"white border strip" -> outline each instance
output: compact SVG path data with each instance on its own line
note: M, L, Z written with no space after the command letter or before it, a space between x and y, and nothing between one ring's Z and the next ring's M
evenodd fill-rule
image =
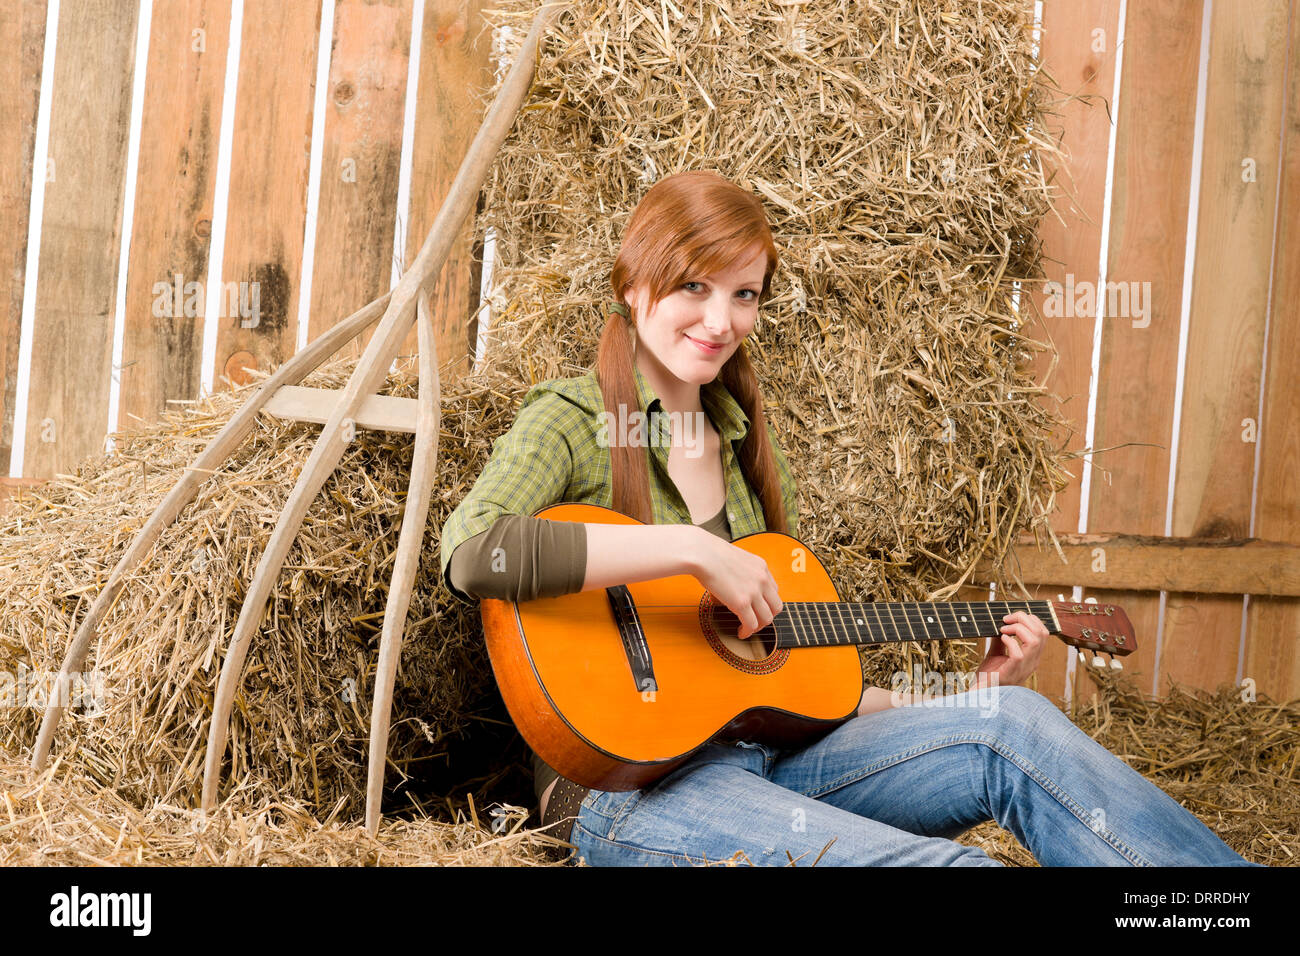
M1096 309L1091 349L1084 446L1086 450L1082 460L1079 511L1077 529L1080 534L1087 533L1093 468L1093 447L1095 443L1096 419L1104 322L1106 318L1106 289L1117 133L1120 114L1119 106L1122 86L1123 60L1126 29L1127 0L1121 0L1117 21L1106 169L1103 193L1103 208L1099 239L1097 282L1094 300ZM1071 713L1077 675L1078 652L1070 652L1067 657L1064 692L1067 713ZM1070 600L1075 603L1083 602L1083 586L1072 587Z
M405 267L406 242L410 217L410 198L415 126L417 114L425 0L414 0L412 7L411 33L404 105L402 144L399 169L398 191L395 209L394 235L391 260L390 291L397 286Z
M1103 331L1106 316L1109 247L1116 151L1117 131L1120 114L1120 102L1126 20L1127 0L1121 0L1117 30L1116 49L1111 105L1111 112L1099 247L1098 276L1095 299L1096 311L1093 334L1085 440L1085 452L1081 480L1081 496L1078 529L1080 535L1088 531L1093 464ZM1083 587L1076 586L1074 590L1074 601L1080 601Z
M486 348L492 317L492 283L495 261L496 232L493 227L489 225L484 236L483 261L480 278L480 307L477 314L477 321L474 360L474 370L481 368ZM507 47L513 37L513 31L510 26L495 25L493 29L490 60L495 62L494 81L498 86L514 60Z
M112 358L105 452L112 453L116 445L111 435L119 428L120 400L128 272L133 228L134 207L137 190L139 155L142 132L142 118L146 88L153 6L153 0L141 0L138 19L125 182L124 189L115 302Z
M208 265L206 280L201 378L199 400L212 395L216 374L216 347L221 316L222 286L221 282L228 211L232 146L242 40L243 0L232 0L228 47L216 167Z
M1034 7L1034 25L1032 33L1033 38L1032 49L1032 57L1035 61L1039 61L1043 4L1042 0L1035 0ZM1036 64L1034 72L1036 73L1038 68L1042 64Z
M36 133L32 169L28 235L24 268L24 285L13 425L13 441L9 477L23 477L23 472L31 373L32 343L34 332L46 177L48 173L48 153L57 43L57 30L60 0L48 0Z
M319 27L307 196L300 275L298 287L298 310L296 332L296 350L301 350L308 344L312 285L314 273L314 255L317 233L325 118L332 55L335 0L323 0Z
M1082 460L1078 530L1080 534L1087 533L1090 510L1090 499L1093 470L1093 450L1096 438L1096 414L1100 382L1100 366L1104 325L1106 314L1109 247L1118 122L1120 118L1120 103L1126 27L1127 0L1121 0L1117 26L1105 179L1098 256L1098 278L1094 300L1096 309L1091 352L1085 434L1085 453ZM1067 656L1065 697L1068 713L1072 705L1074 686L1078 673L1079 651ZM1071 589L1071 602L1083 603L1083 586L1077 585ZM1096 597L1088 597L1087 602L1096 603Z
M492 302L490 297L492 277L495 263L495 254L496 236L494 228L489 226L485 235L483 253L483 263L480 279L480 307L477 314L477 320L474 365L475 371L481 368L491 322Z
M1169 470L1167 482L1167 502L1164 535L1172 536L1172 522L1186 366L1199 213L1208 71L1213 0L1203 0L1201 41L1197 83L1197 98L1186 232L1182 292L1180 308L1180 330ZM1155 659L1151 694L1158 696L1159 679L1168 592L1161 590L1157 624Z

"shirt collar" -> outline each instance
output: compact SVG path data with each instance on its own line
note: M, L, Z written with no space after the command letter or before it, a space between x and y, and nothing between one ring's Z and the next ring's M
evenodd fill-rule
M733 442L744 438L748 434L749 420L738 402L731 394L719 377L701 387L701 403L721 436ZM662 403L654 389L634 361L633 366L640 409L649 415L656 404L662 411Z

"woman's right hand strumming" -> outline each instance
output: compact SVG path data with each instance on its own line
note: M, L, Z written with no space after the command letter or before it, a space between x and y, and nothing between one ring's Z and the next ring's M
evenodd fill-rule
M735 613L741 622L737 637L744 639L769 624L783 608L777 585L765 560L695 525L621 525L588 523L587 528L587 568L583 591L686 573L692 574L717 600Z
M764 559L699 528L700 533L695 566L691 572L717 600L728 607L740 619L739 638L744 639L771 623L783 606L776 581Z

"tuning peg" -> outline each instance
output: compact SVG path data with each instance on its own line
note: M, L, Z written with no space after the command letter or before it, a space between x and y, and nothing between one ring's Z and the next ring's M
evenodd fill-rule
M1099 668L1103 668L1106 666L1103 658L1099 655L1095 655L1091 660L1092 665Z
M1087 659L1082 649L1077 651L1079 661L1085 664L1087 663Z
M1122 670L1122 663L1118 658L1110 657L1110 668L1113 670L1118 671Z

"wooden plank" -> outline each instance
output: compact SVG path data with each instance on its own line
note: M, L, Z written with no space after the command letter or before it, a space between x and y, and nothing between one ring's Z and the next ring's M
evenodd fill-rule
M1031 538L1012 549L1007 566L1027 582L1064 587L1089 584L1087 591L1101 602L1129 606L1120 600L1102 600L1099 596L1143 591L1176 590L1206 593L1300 596L1300 545L1257 539L1205 539L1115 534L1061 535L1058 539L1064 559L1051 547L1037 548ZM977 568L975 574L989 574L989 568Z
M23 475L39 477L72 470L84 456L103 453L110 390L114 315L138 5L132 0L88 0L60 5L49 144L50 172L46 181L23 465Z
M221 391L223 375L240 384L250 379L245 368L267 369L282 364L296 350L298 301L308 182L315 68L319 35L320 0L290 3L247 0L244 11L223 265L222 286L239 291L250 308L241 309L224 296L219 309L214 388ZM253 290L258 295L258 318L245 318L240 312L251 311ZM338 310L345 313L355 305L346 304Z
M1300 495L1296 477L1300 472L1300 392L1295 383L1300 380L1300 216L1300 11L1293 6L1287 61L1289 73L1281 187L1272 286L1264 407L1261 419L1260 465L1257 483L1256 532L1300 545ZM1278 701L1300 698L1300 601L1293 599L1250 598L1243 676L1253 678L1258 692Z
M1083 448L1086 430L1093 329L1092 318L1067 314L1049 319L1045 311L1047 282L1067 283L1067 279L1095 281L1099 254L1110 123L1106 107L1113 95L1119 0L1088 0L1076 3L1045 3L1042 8L1041 56L1044 68L1069 99L1056 105L1047 129L1069 154L1065 169L1048 164L1046 171L1056 187L1055 215L1049 213L1040 225L1045 281L1026 285L1021 308L1036 310L1038 317L1025 329L1028 337L1053 342L1058 354L1054 371L1049 371L1052 358L1039 356L1034 363L1035 379L1056 397L1043 396L1044 407L1068 422L1052 435L1056 446L1077 452ZM1065 533L1078 531L1080 514L1081 458L1066 464L1072 480L1056 496L1057 509L1050 522L1054 531ZM1039 671L1040 691L1054 687L1064 696L1070 650L1060 643L1045 649ZM1061 600L1058 588L1030 588L1030 600Z
M1164 0L1127 6L1122 84L1119 104L1106 279L1131 292L1126 313L1103 320L1093 446L1107 450L1094 455L1087 527L1119 529L1141 535L1164 534L1176 391L1187 220L1190 192L1203 3L1198 0ZM1139 637L1139 650L1125 660L1125 670L1148 693L1154 689L1160 594L1088 589L1084 596L1124 607Z
M46 0L23 0L0 7L0 47L16 53L0 62L0 220L5 226L0 232L0 356L0 475L8 475L12 451L14 415L24 287L35 140L47 12Z
M335 9L333 48L325 106L326 112L308 338L315 339L350 311L387 291L390 282L410 40L411 0L340 0ZM359 339L348 345L339 355L360 358L363 342Z
M230 0L176 0L154 6L142 117L141 142L126 295L119 419L122 428L136 420L157 421L171 399L193 399L200 393L203 337L202 290L207 277L219 130L231 14Z
M435 217L473 137L482 122L485 109L479 98L492 84L491 33L481 13L490 6L482 0L429 0L425 8L411 178L411 207L405 227L405 263L413 261ZM472 214L459 234L442 272L429 289L444 387L469 370L474 344L469 339L469 320L478 307L478 290L471 243L476 221ZM419 345L414 327L408 334L399 354L414 355Z
M1288 19L1287 7L1267 0L1244 0L1238 3L1213 5L1198 228L1173 507L1172 533L1179 536L1242 537L1248 536L1256 446L1251 433L1259 408L1266 307L1278 185L1278 167ZM1206 690L1237 680L1243 600L1171 592L1168 599L1159 655L1159 694L1167 692L1173 682Z
M340 390L287 385L281 387L265 406L266 412L280 418L324 424L329 418L342 394ZM418 411L416 399L379 395L365 397L353 420L355 427L415 434Z

